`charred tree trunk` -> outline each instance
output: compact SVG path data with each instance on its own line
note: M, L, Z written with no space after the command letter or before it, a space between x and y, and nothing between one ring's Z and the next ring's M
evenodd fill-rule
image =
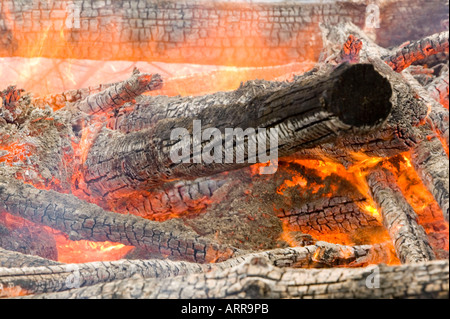
M102 196L118 191L130 189L152 189L174 179L190 179L248 166L255 162L256 158L249 158L247 143L236 141L233 151L233 164L223 164L225 157L221 150L219 163L203 164L194 164L201 161L201 151L190 146L195 144L194 137L193 119L197 119L204 123L204 128L219 128L223 141L225 128L262 128L278 130L278 156L285 156L300 150L333 140L342 133L349 130L356 133L378 126L389 114L392 106L389 100L392 93L389 82L369 65L344 65L326 75L306 77L301 81L290 84L275 84L275 89L265 88L255 95L251 95L252 87L245 87L231 94L219 95L190 99L163 99L164 103L153 100L140 104L136 110L123 121L119 121L114 127L118 130L126 131L129 124L133 123L133 130L140 129L142 131L123 134L106 129L102 130L90 150L85 165L85 180L88 188ZM176 128L185 128L189 133L188 153L180 159L185 163L173 163L170 156L171 147L180 141L171 141L171 131ZM237 163L236 153L239 148L244 151L244 164ZM242 95L250 93L251 97L244 103L240 102ZM258 145L255 135L248 137L255 142L256 148L267 145ZM136 115L144 108L147 118ZM160 121L155 122L162 110L164 114ZM270 138L275 132L269 131Z

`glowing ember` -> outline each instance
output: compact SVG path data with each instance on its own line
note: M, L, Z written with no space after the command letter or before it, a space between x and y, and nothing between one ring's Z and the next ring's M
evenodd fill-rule
M133 247L124 245L119 243L107 242L95 242L83 240L77 241L71 241L64 234L54 235L57 244L58 256L58 261L66 263L83 263L95 261L110 261L122 259L125 255L133 249Z
M65 263L81 263L97 261L108 261L119 260L125 257L127 253L131 251L133 247L124 245L119 243L107 242L96 242L84 240L76 241L69 240L67 236L47 226L41 226L33 223L20 217L4 212L0 214L0 223L10 229L19 229L22 227L27 227L37 232L44 232L55 238L57 253L58 251L58 257L57 261Z

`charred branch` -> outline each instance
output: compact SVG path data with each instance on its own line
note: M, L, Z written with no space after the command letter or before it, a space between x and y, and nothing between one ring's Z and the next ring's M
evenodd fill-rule
M399 72L404 70L416 61L422 60L429 56L438 54L439 53L449 53L449 33L447 30L446 32L438 33L414 42L413 42L401 47L391 55L384 57L384 60L391 66L394 71Z
M112 86L103 91L96 94L90 95L85 99L76 103L74 107L87 114L94 114L102 112L106 112L118 108L128 102L132 102L136 97L147 91L156 90L162 88L162 78L157 74L153 75L142 73L135 69L131 77L127 80Z
M388 231L395 247L396 252L402 263L415 263L429 261L435 259L434 253L430 245L426 234L423 228L419 226L416 213L404 198L391 173L383 169L377 169L368 174L367 179L373 198L379 207L383 218L383 223Z
M347 131L356 133L375 128L383 122L391 111L391 87L384 77L369 65L354 64L356 65L343 65L326 76L306 76L303 80L290 84L277 83L270 93L262 89L255 95L251 95L253 87L249 86L232 93L194 98L161 98L165 103L159 103L154 99L149 99L139 106L127 117L126 121L132 121L134 129L148 129L126 134L106 129L102 130L90 150L85 165L85 180L89 189L103 196L118 190L155 188L166 182L176 179L191 179L210 175L251 165L252 161L248 154L245 142L236 141L233 150L233 164L214 163L197 165L193 159L202 155L190 147L179 163L173 163L170 157L171 147L180 141L171 141L171 131L176 128L185 128L190 135L189 145L193 145L193 120L197 119L204 123L206 128L213 127L219 129L223 142L225 128L230 127L245 130L249 128L278 129L278 155L282 157L303 149L330 141ZM237 163L236 150L240 148L244 150L244 163ZM114 127L120 131L131 125L123 121ZM164 115L161 121L154 121L162 111ZM259 146L255 135L250 138L254 140L257 150ZM145 109L147 120L139 114ZM241 97L247 94L247 101L243 103ZM220 151L221 159L225 155Z
M447 109L449 109L449 71L448 69L440 75L429 84L426 88L430 96L431 97L435 100L440 103Z

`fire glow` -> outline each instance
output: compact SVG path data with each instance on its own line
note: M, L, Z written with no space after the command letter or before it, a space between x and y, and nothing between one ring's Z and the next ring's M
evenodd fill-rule
M111 69L110 83L123 80L126 72L138 62L119 62L120 55L118 51L117 61L104 62L96 61L86 61L78 57L73 57L65 60L52 58L66 53L70 56L71 45L65 24L58 29L54 25L43 27L37 39L32 45L27 41L19 42L17 55L30 58L3 60L0 64L0 73L7 73L2 68L2 63L14 63L18 67L16 78L7 77L9 82L17 82L23 87L38 94L42 92L54 92L56 87L75 90L101 81L103 75L97 73L89 79L91 74L104 67ZM442 213L433 197L420 180L411 164L409 152L398 156L398 165L394 166L388 159L368 156L362 153L350 154L355 163L347 168L342 165L326 159L314 160L291 160L296 164L314 171L317 176L323 179L332 175L336 175L354 186L359 194L366 199L362 202L358 202L359 208L379 222L383 222L380 209L373 200L366 180L367 172L378 164L393 171L404 196L417 213L427 232L443 234L444 248L448 250L448 226L442 218ZM301 74L314 66L312 51L303 62L292 62L286 57L285 65L258 67L236 67L246 61L226 61L226 66L211 65L207 66L170 64L166 65L172 73L165 81L164 89L146 94L177 96L201 95L214 92L235 90L245 81L258 79L273 80L292 80L294 74ZM91 261L118 260L124 258L132 251L133 247L113 242L97 242L84 240L72 241L65 235L51 228L30 223L30 227L35 227L52 235L55 240L58 253L58 261L66 263L83 263ZM73 176L71 192L77 196L122 214L121 206L141 199L144 192L125 193L117 202L103 203L103 198L90 197L84 190L85 186L82 171L75 171ZM92 126L82 126L80 140L72 145L76 156L85 164L91 145L101 127L108 119L106 114L101 114ZM33 153L26 144L12 143L8 145L0 145L0 164L11 166L18 162L23 162ZM292 171L293 176L282 183L276 191L278 195L282 195L289 189L296 188L308 191L315 195L325 187L320 183L311 183L302 175ZM338 244L355 245L354 241L345 234L336 233L316 235L316 239ZM266 43L261 35L250 47L259 48L283 60L287 50L281 48L274 48ZM375 244L389 242L388 232L368 232L366 244ZM149 52L163 54L169 56L179 54L178 49L160 49L157 41L143 48ZM4 212L6 226L15 229L28 222ZM283 223L283 231L279 237L293 247L298 243L290 234L289 226ZM174 219L189 213L172 213L163 217L143 216L148 219L159 220ZM192 209L194 215L199 215L210 202L199 200L197 209ZM209 36L203 41L207 44L215 42L215 36L220 30L208 30ZM45 78L61 78L60 83L40 82ZM58 33L58 41L50 43L49 33ZM330 192L322 196L333 197L335 191L332 184ZM113 35L115 26L113 22L109 27L109 33ZM266 164L252 165L253 172ZM256 28L248 31L258 35L261 31ZM155 70L156 66L147 64L151 72ZM398 264L398 259L392 257L392 264ZM48 189L43 185L33 185L37 188ZM314 259L318 259L319 251L314 254ZM124 47L120 50L127 51L132 49ZM179 73L174 72L177 68L183 69ZM118 65L124 72L117 72Z

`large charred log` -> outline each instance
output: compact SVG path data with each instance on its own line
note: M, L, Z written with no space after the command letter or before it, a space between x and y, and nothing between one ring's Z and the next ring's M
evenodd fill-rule
M88 189L102 196L118 191L125 191L129 189L149 189L157 187L173 179L191 179L248 166L255 162L257 158L249 159L247 143L236 141L233 150L233 163L195 164L194 158L200 157L199 151L190 146L187 154L183 154L182 163L173 163L170 156L171 147L180 141L171 139L171 131L176 128L185 128L190 134L189 146L194 144L193 120L197 119L204 123L204 128L219 128L224 141L225 128L262 128L278 130L278 156L285 156L300 150L333 140L344 132L350 130L356 134L377 127L389 114L392 106L390 100L392 92L389 83L369 65L344 65L326 75L316 76L307 76L302 80L288 85L283 83L274 83L274 88L261 87L255 95L250 93L255 89L249 85L233 93L194 98L163 98L149 99L137 105L134 111L123 119L119 118L115 125L116 131L105 129L101 131L89 152L85 166L85 179ZM236 151L243 147L244 163L237 163ZM139 132L127 132L132 122L133 131L140 128ZM255 135L250 137L256 143L256 150L259 146ZM272 137L275 131L270 131L268 136ZM127 134L119 133L124 130Z
M448 298L448 261L438 261L390 267L382 265L356 269L341 268L317 270L313 269L301 270L273 267L264 258L254 258L238 266L228 269L215 271L204 274L195 274L160 280L135 278L57 293L39 294L30 297L39 299L62 298L96 298L113 299L122 298L126 299L149 298L301 298L337 298L341 299L358 298Z
M266 258L271 265L279 267L308 268L326 268L338 266L356 267L367 266L374 260L381 261L380 255L386 255L384 245L370 245L349 247L318 242L314 245L303 247L280 249L256 253L251 253L216 264L203 264L184 262L176 262L168 260L124 260L109 262L97 262L82 264L60 264L35 258L26 255L18 256L7 253L4 268L13 263L14 267L0 269L0 284L4 287L19 287L28 294L35 294L57 292L130 278L137 275L143 278L157 278L162 279L171 277L182 276L213 271L225 270L239 265L253 258ZM21 265L27 265L27 268L17 268Z

